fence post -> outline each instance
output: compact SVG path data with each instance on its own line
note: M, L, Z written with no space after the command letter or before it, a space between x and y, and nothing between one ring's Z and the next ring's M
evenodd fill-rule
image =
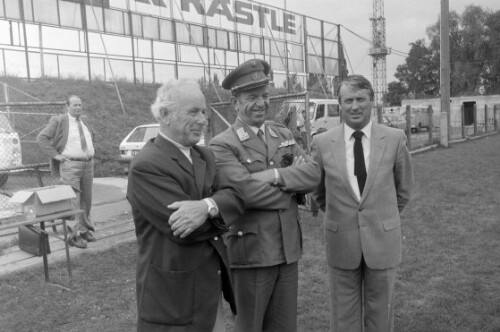
M478 133L477 120L477 105L475 104L474 103L473 112L474 128L473 134L475 137Z
M493 113L494 123L494 127L495 131L499 132L498 131L498 127L497 112L497 106L499 105L494 105Z
M448 147L449 145L449 126L450 124L447 112L441 112L440 115L440 145L443 147Z
M484 109L484 132L486 133L488 130L488 106L489 105L485 104Z
M464 138L466 137L465 128L465 109L463 103L461 106L461 132L462 138Z
M305 104L306 116L305 120L306 136L306 152L309 156L311 153L311 127L310 125L311 121L309 109L309 95L307 91L306 90L305 97ZM339 117L342 118L342 115Z
M406 121L406 133L407 139L408 149L411 150L411 107L410 105L406 105L406 111L405 115Z
M427 109L428 119L428 128L427 126L428 135L429 145L432 145L433 143L433 132L434 128L433 113L432 105L429 105Z
M381 124L383 123L382 114L382 105L377 105L376 109L377 113L377 121L380 125Z

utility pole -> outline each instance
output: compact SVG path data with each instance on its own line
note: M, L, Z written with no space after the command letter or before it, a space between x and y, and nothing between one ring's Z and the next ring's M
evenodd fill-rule
M386 90L386 56L391 52L386 46L386 30L384 12L384 5L383 0L373 0L373 15L370 19L372 22L372 47L369 52L373 59L373 85L375 96L375 106L380 109L383 105L383 96Z
M440 144L445 147L448 147L448 144L450 135L449 131L450 119L450 57L449 34L449 0L441 0L440 35L440 84L441 106L440 129Z

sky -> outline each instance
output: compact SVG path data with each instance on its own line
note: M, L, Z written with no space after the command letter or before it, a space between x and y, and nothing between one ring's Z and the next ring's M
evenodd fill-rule
M386 46L407 54L411 48L409 44L419 39L426 38L426 28L436 23L440 14L441 0L384 0L384 16L386 20ZM341 25L361 36L370 40L372 39L371 22L369 18L373 16L373 0L284 0L272 1L268 0L259 2L272 4L277 6L285 5L288 10ZM349 73L360 74L372 79L372 59L368 54L370 44L341 27L341 37L344 42L347 57ZM449 10L462 14L468 4L472 4L495 11L500 10L500 0L449 0ZM386 62L387 74L387 83L397 80L394 76L397 66L405 62L405 57L394 53L387 55ZM278 5L277 1L284 2Z

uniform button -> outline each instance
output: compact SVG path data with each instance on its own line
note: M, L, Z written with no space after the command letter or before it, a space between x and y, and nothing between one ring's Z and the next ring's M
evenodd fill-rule
M358 211L360 212L364 209L360 207Z
M221 270L218 270L217 272L217 276L218 274L220 277L221 273Z
M215 241L218 241L219 238L216 236L214 238Z
M271 160L269 164L272 166L274 165L274 162L272 161Z
M243 232L242 231L238 231L237 234L238 236L242 236L243 234Z
M246 160L248 164L249 163L252 161L249 159Z

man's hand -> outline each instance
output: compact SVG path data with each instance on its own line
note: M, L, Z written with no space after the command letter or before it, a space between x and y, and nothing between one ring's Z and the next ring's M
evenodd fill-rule
M63 162L67 161L67 158L60 154L58 154L52 158L54 159L60 162L61 163L65 163Z
M180 238L184 238L191 234L195 230L199 227L204 224L208 216L208 206L206 202L202 200L197 201L181 201L175 202L167 206L170 209L176 210L170 217L168 222L174 232L174 236L179 236Z
M305 163L305 158L302 156L294 156L293 161L291 166L297 166L302 164Z

